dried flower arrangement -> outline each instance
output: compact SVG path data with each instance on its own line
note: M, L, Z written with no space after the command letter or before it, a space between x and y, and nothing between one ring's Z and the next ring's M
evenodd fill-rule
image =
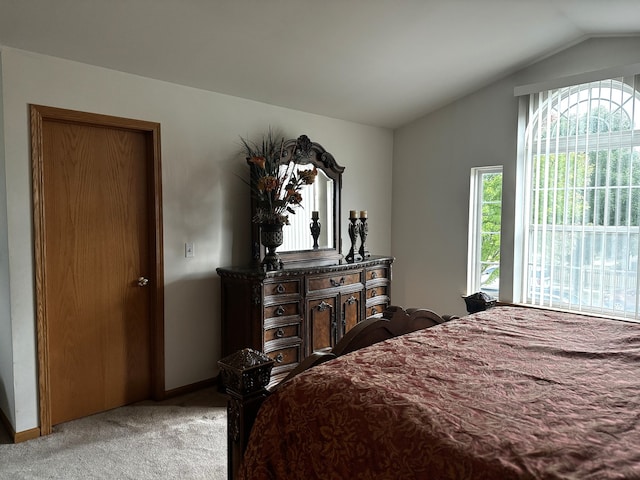
M256 211L253 221L262 224L277 224L284 225L289 224L288 215L295 214L295 209L301 206L302 195L300 191L304 186L313 184L317 175L317 168L302 169L298 163L298 141L309 141L307 137L303 136L296 142L292 152L285 151L285 139L277 137L270 128L268 133L263 136L261 144L251 142L241 137L247 161L251 166L251 188L256 200Z

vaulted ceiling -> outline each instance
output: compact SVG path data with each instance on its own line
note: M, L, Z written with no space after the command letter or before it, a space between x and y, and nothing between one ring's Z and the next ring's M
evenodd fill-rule
M370 125L395 128L549 54L594 35L640 35L640 0L627 0L0 0L0 44L253 100Z

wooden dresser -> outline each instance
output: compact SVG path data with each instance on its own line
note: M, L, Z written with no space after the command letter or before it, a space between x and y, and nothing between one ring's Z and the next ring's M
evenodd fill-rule
M268 271L253 267L238 267L218 268L217 273L221 277L222 309L222 357L247 347L264 352L276 362L272 373L270 386L277 383L304 358L314 352L330 350L345 333L361 320L371 316L380 316L390 302L393 257L373 256L363 261L352 263L343 262L333 265L315 265L311 263L303 267L286 267L280 270Z

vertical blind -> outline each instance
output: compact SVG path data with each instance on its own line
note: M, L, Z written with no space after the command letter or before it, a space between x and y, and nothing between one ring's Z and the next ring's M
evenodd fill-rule
M332 221L333 203L333 182L328 180L321 172L316 183L304 187L302 191L302 201L296 214L289 214L290 226L283 228L283 243L279 251L289 251L308 250L313 248L313 240L310 230L312 211L318 211L321 227L320 236L318 242L321 248L329 246L330 241L333 237L333 225ZM317 184L323 182L321 187Z
M640 224L640 100L636 75L591 82L530 94L525 144L527 181L526 216L529 230L525 240L522 290L525 303L634 318L638 317L640 297L638 293L638 267Z

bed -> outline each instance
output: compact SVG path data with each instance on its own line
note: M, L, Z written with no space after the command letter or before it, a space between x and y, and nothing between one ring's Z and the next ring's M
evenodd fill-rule
M259 412L249 426L250 435L241 467L233 475L243 479L475 479L640 479L640 324L536 309L501 306L491 309L390 338L338 356L293 376L272 392L260 391Z

